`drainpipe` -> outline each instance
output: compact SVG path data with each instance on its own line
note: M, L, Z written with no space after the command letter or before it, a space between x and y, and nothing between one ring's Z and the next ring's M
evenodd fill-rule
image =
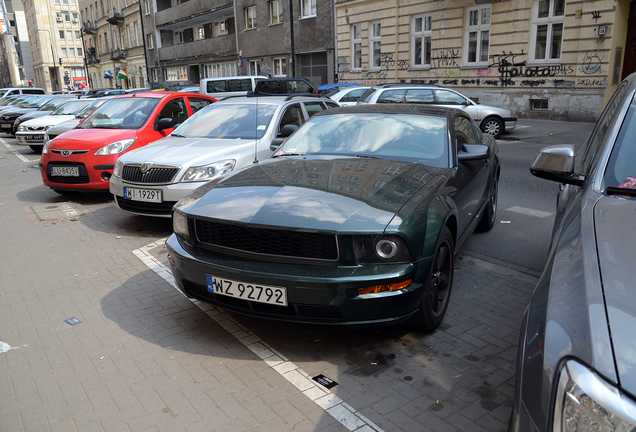
M141 4L141 0L138 1L141 26L142 36L142 40L144 51L144 55L146 70L146 82L150 84L149 74L148 63L148 59L146 47L146 37L144 27L144 21L143 17ZM158 49L156 54L158 55ZM139 74L142 76L143 78L143 74Z
M294 27L293 4L293 0L289 0L290 10L290 22L291 44L291 51L292 73L292 77L296 78L296 68L295 55L294 32Z

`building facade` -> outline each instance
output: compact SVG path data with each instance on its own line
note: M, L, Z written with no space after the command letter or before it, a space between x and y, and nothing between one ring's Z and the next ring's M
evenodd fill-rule
M319 2L315 0L276 0L255 2L251 0L191 0L186 2L179 0L142 0L146 47L153 86L159 88L180 84L198 84L201 79L221 76L258 75L277 77L303 76L308 78L318 85L335 81L335 27L333 1Z
M338 53L337 70L339 80L364 84L378 84L392 82L437 84L455 88L481 102L508 107L521 116L588 121L594 121L623 77L636 70L636 9L630 0L454 0L336 0Z
M32 57L35 86L43 88L48 91L83 88L86 84L86 74L84 66L84 54L81 37L80 17L77 0L23 0Z
M86 61L89 77L89 83L92 88L121 88L126 89L147 87L148 81L142 25L139 0L79 0L82 19L83 42L86 54Z
M26 19L22 4L20 0L0 0L0 87L22 87L33 86L34 78Z

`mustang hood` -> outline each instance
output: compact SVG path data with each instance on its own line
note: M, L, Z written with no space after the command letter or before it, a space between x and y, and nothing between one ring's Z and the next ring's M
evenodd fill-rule
M89 150L93 149L97 149L117 141L125 139L135 138L138 130L112 129L74 129L65 134L63 137L56 138L52 143L52 148L57 149L85 149Z
M271 159L241 171L227 178L203 186L180 202L180 208L195 216L261 225L336 232L382 232L405 203L441 170L436 167L430 167L415 163L376 159L354 158L289 158Z
M168 136L124 155L122 159L122 163L142 163L151 162L155 164L162 164L172 166L199 166L215 162L220 160L236 158L247 153L253 154L254 140L219 139L195 138L181 138Z
M622 388L636 396L636 339L633 332L636 327L636 231L632 224L636 210L636 200L613 197L603 197L597 204L595 208L595 226L603 288L620 384Z

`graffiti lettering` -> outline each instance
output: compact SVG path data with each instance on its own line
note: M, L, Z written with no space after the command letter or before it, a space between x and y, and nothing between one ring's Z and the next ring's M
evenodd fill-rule
M455 79L446 79L448 80L443 80L442 83L444 85L457 85L459 80Z
M381 63L381 67L386 69L388 70L391 66L391 68L395 66L395 61L393 58L393 54L391 53L382 53L380 63Z
M482 82L484 85L497 86L499 85L499 81L495 80L483 80Z
M369 72L366 66L364 66L361 71L363 80L384 80L387 76L388 75L386 71Z
M492 74L492 69L478 69L476 72L477 76L481 77L485 77L493 75Z
M581 73L591 75L601 73L601 66L603 55L596 51L591 52L587 52L584 57L583 62L583 66L579 70Z
M462 79L461 82L462 85L476 84L478 87L480 84L480 79Z
M541 85L545 85L546 84L546 80L523 80L525 81L521 81L521 86L526 87L537 87Z
M550 66L542 66L526 67L526 61L518 60L516 58L524 55L523 50L521 54L514 54L512 53L492 56L493 61L490 66L496 66L500 76L500 81L502 86L510 86L515 84L513 78L522 77L552 77L558 75L566 75L574 73L574 67L564 65Z
M606 86L607 84L607 78L602 78L604 79L577 79L577 85L584 86Z
M409 66L409 61L403 60L399 61L398 62L398 70L408 70Z
M447 77L461 77L461 70L454 71L452 70L445 70L444 72L444 76Z
M436 68L451 66L459 67L456 61L459 57L459 50L453 49L447 49L443 50L438 50L433 52L431 58L431 67Z

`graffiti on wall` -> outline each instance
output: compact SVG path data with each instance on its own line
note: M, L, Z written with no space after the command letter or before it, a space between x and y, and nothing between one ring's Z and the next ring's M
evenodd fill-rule
M574 73L574 68L568 65L538 66L526 67L526 60L520 59L526 55L523 51L519 54L515 54L511 52L492 56L491 68L496 66L500 76L500 80L502 87L515 85L514 78L547 77L553 77L557 75L568 75Z
M431 67L434 68L455 67L459 67L457 62L459 59L459 49L444 49L442 50L437 50L432 52L431 57Z
M578 69L582 74L592 75L601 73L601 66L603 58L603 54L596 51L591 52L586 52L583 61L583 65Z

